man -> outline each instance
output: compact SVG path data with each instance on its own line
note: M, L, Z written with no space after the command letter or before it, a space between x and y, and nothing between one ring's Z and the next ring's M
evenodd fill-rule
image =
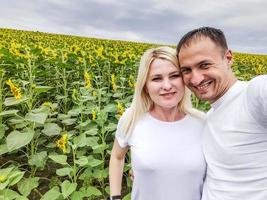
M267 200L267 75L259 76L248 82L238 81L231 69L233 59L232 52L228 48L224 34L221 30L209 27L204 27L190 31L180 41L177 47L177 52L180 66L184 81L187 87L193 91L197 97L210 102L212 107L207 114L207 121L203 136L203 149L207 165L207 173L204 185L202 200Z

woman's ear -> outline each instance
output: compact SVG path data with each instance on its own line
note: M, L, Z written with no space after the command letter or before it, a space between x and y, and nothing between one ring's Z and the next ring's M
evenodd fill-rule
M146 85L145 85L143 89L146 93L148 93Z

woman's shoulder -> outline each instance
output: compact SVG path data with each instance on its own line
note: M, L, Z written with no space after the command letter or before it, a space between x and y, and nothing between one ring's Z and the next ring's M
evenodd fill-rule
M130 110L132 109L129 108L125 108L127 109L123 112L118 121L119 124L125 121L129 116L131 111Z
M189 115L194 119L197 121L199 121L201 123L205 123L207 116L208 115L204 112L194 108L190 111Z

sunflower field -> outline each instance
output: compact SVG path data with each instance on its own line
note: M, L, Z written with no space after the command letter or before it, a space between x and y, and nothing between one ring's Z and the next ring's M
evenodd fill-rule
M108 173L108 164L117 123L125 108L130 105L135 85L136 73L141 55L146 49L159 45L151 44L80 37L5 29L0 29L0 199L11 200L20 200L33 199L52 200L71 199L76 200L85 199L96 200L105 199L109 196ZM234 61L233 70L240 80L248 80L257 75L267 73L267 55L258 55L234 53ZM127 163L125 169L123 194L125 199L129 199L129 195L131 182L127 174L130 167ZM208 104L200 101L192 96L194 106L205 111L209 108Z

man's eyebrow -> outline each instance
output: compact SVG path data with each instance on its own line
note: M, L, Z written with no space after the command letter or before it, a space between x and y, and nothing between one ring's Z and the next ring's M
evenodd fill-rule
M204 61L201 61L195 65L198 66L202 64L204 64L210 61L206 60L202 60Z
M187 69L192 67L186 66L180 66L180 70L183 69Z

